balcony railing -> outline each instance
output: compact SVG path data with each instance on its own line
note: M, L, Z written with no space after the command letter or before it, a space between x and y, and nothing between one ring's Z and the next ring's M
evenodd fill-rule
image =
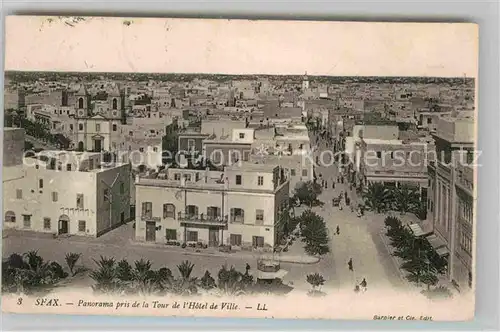
M228 220L228 216L211 216L201 213L203 214L193 214L181 212L179 212L178 215L178 220L182 222L198 223L223 225L227 224Z
M159 217L155 217L148 215L141 215L141 220L144 221L160 222L161 220L161 218Z

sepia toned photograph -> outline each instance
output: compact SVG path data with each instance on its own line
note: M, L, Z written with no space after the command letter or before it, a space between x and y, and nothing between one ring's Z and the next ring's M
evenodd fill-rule
M6 32L3 135L2 311L14 313L88 314L138 316L171 316L430 321L472 320L475 314L475 281L476 177L481 165L481 152L476 149L478 27L468 23L403 23L144 18L9 16L6 20Z

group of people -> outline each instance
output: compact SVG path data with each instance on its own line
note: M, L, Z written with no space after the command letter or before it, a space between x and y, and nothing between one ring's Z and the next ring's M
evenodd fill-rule
M364 279L358 284L357 282L354 289L354 291L357 293L362 292L366 292L367 288L367 283L366 278L362 278ZM347 262L349 270L349 271L354 272L352 259L351 257L348 262Z
M365 278L362 279L361 283L355 285L355 289L354 290L356 293L363 292L363 293L366 292L367 288L367 283Z
M339 209L342 210L344 205L349 206L352 212L356 210L358 218L364 215L364 206L361 204L355 206L355 204L351 204L351 199L346 191L341 191L337 198L332 199L332 203L334 206L338 204ZM341 184L348 183L343 174L338 175L337 177L330 180L324 178L320 172L319 177L320 184L322 188L326 189L331 188L335 190L336 184ZM363 292L367 291L367 282L365 277L359 284L357 281L354 290L356 293ZM347 263L349 271L354 272L353 262L351 257ZM340 226L337 224L335 232L336 235L340 235ZM353 185L349 183L349 191L354 190ZM318 137L315 144L320 144ZM316 163L319 163L318 157L316 157Z

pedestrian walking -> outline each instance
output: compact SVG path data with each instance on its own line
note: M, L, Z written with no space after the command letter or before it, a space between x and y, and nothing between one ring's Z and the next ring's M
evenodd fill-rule
M340 229L339 225L337 225L336 230L336 234L339 235L340 235Z
M344 197L347 202L348 197L347 192L344 192Z
M246 268L245 266L246 274L247 276L249 272L249 271L251 268L249 264L247 262L246 264Z
M361 288L363 293L366 292L367 288L367 283L365 278L363 278L362 282L360 284Z
M328 189L328 182L329 181L325 180L325 189Z
M354 206L352 205L350 205L351 212L353 213L354 211Z
M332 180L332 189L335 189L335 182L336 181Z
M360 292L360 288L359 285L355 285L354 291L355 293L359 293Z
M348 260L348 265L349 271L353 271L353 267L352 258L350 258L349 262Z

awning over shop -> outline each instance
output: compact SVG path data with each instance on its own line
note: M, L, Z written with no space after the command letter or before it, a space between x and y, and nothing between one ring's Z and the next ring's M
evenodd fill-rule
M442 257L445 256L449 254L449 250L445 247L441 247L442 248L438 248L436 251L437 254Z
M438 249L442 247L446 247L446 243L440 238L437 235L433 234L426 237L426 238L431 245L434 249Z
M417 237L425 235L425 234L420 225L416 224L410 224L409 227L415 236L417 236Z

